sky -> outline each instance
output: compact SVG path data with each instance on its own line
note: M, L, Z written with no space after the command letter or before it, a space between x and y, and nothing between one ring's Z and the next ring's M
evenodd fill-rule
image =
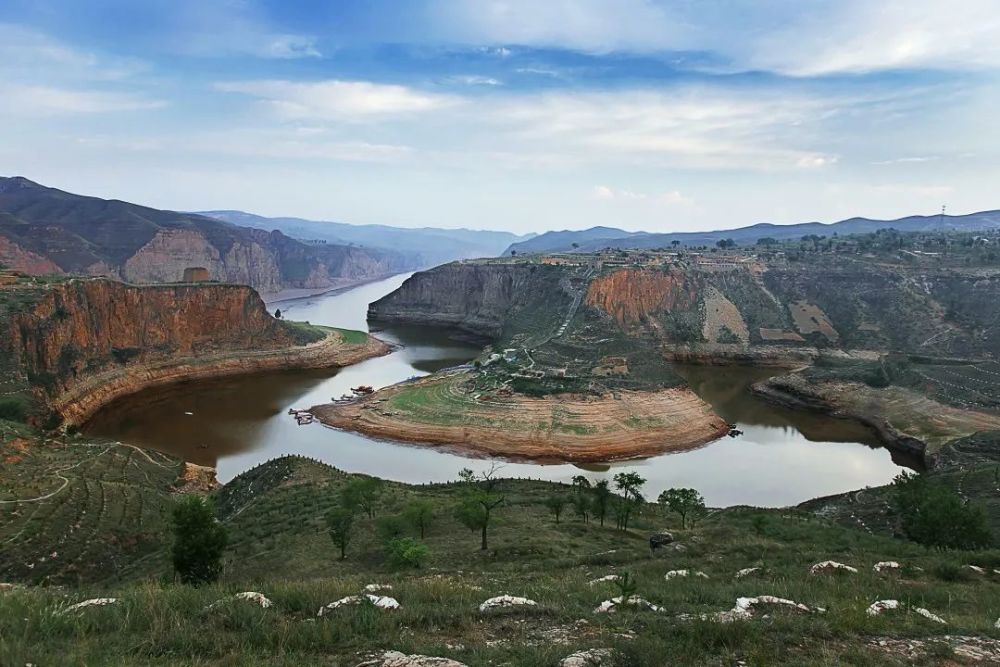
M20 175L65 190L177 210L238 209L260 214L360 223L502 229L523 233L604 225L657 232L719 229L758 223L829 222L857 215L880 218L1000 208L1000 86L1000 14L993 0L419 0L3 0L0 9L0 175Z

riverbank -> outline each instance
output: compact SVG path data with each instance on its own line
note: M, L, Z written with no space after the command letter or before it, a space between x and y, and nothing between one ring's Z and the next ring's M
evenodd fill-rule
M808 379L800 373L792 373L754 384L751 390L757 395L773 403L793 409L815 411L834 417L858 421L873 429L887 448L915 456L927 463L945 443L983 431L1000 429L1000 416L991 412L949 406L910 389L894 386L878 388L859 382L829 381L816 381Z
M348 342L344 332L334 329L326 329L327 335L319 341L305 345L266 350L234 351L177 358L149 364L129 364L91 375L51 399L50 406L61 415L64 425L70 426L83 424L102 407L114 400L149 388L190 381L277 370L343 367L392 352L391 346L376 338L360 332L349 332L365 336L364 343Z
M268 307L291 301L320 296L333 296L353 289L385 280L394 276L411 273L410 271L391 273L359 281L344 281L337 285L333 285L320 288L291 288L269 293L261 292L261 298Z
M648 457L668 452L694 449L728 433L728 424L691 390L677 387L658 391L620 391L601 396L565 394L536 398L514 393L505 395L476 393L467 384L467 372L456 372L393 385L351 403L318 405L308 410L327 426L359 432L369 436L416 444L439 446L465 453L539 462L604 462Z

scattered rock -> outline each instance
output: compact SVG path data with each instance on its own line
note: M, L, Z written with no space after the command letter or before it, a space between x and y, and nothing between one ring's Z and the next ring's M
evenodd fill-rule
M664 532L650 536L649 541L650 549L653 550L664 547L674 542L674 538L672 534L668 532Z
M685 578L691 576L707 579L710 577L702 571L690 571L686 569L680 570L671 570L665 574L665 579L669 581L675 578Z
M913 609L914 612L932 621L942 624L946 624L946 621L942 618L932 613L928 610L922 607L918 607Z
M902 658L908 662L915 662L926 658L943 643L949 647L955 657L977 664L1000 664L1000 640L976 637L944 635L929 640L913 639L900 639L888 637L872 639L868 644L879 650Z
M759 567L751 567L739 570L735 575L735 579L740 579L758 572L762 569Z
M731 610L706 614L699 614L695 615L685 614L677 617L681 620L692 620L696 619L713 621L723 623L728 623L740 620L749 620L753 618L755 607L762 605L766 605L783 607L806 613L813 611L808 606L788 599L767 595L753 597L738 597L735 605ZM824 611L820 608L816 608L817 612Z
M610 574L599 578L592 580L588 582L590 586L593 586L600 583L608 582L617 581L621 579L620 575L614 574Z
M982 567L970 564L965 566L967 569L971 570L976 573L982 575L986 575L986 570Z
M357 667L468 667L464 664L448 658L427 656L416 654L407 655L397 651L387 651L377 658L358 664Z
M895 561L883 561L876 563L873 567L874 571L878 573L891 570L898 570L902 568L901 564Z
M867 608L866 613L869 616L877 616L888 610L894 610L899 608L900 604L898 600L879 600L872 604Z
M364 587L363 591L370 593L375 593L383 591L389 591L393 590L392 585L384 584L369 584Z
M78 611L82 609L94 606L105 606L115 604L119 601L115 598L93 598L74 604L64 609L61 613L68 613Z
M394 610L400 607L398 601L390 597L368 594L364 595L357 595L345 597L321 607L317 615L322 617L325 613L344 606L360 604L365 600L370 602L379 609L386 610Z
M560 663L560 667L597 667L612 657L613 653L611 649L600 648L575 652L563 659Z
M537 606L536 602L527 598L508 595L503 595L497 597L491 598L482 603L479 608L480 612L486 612L493 609L503 608L517 606Z
M636 595L633 595L625 600L620 596L602 602L594 611L594 613L610 613L616 610L620 606L626 605L635 606L657 612L663 611L662 608Z
M815 563L810 569L810 573L814 575L839 571L854 573L858 573L858 569L848 565L830 560Z

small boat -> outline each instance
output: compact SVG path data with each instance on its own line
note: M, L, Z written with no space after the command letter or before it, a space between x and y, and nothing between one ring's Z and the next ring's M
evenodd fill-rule
M368 385L360 385L360 386L352 388L351 389L352 392L358 395L366 395L374 393L374 388Z

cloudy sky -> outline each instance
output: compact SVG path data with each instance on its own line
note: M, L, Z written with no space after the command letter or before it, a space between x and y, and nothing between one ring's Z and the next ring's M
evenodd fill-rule
M176 209L237 208L265 215L288 215L353 222L507 229L520 232L607 225L654 231L695 230L768 222L833 221L854 215L889 218L913 213L960 212L1000 208L1000 87L1000 12L992 0L411 0L2 0L0 12L0 175L22 175L63 189Z

